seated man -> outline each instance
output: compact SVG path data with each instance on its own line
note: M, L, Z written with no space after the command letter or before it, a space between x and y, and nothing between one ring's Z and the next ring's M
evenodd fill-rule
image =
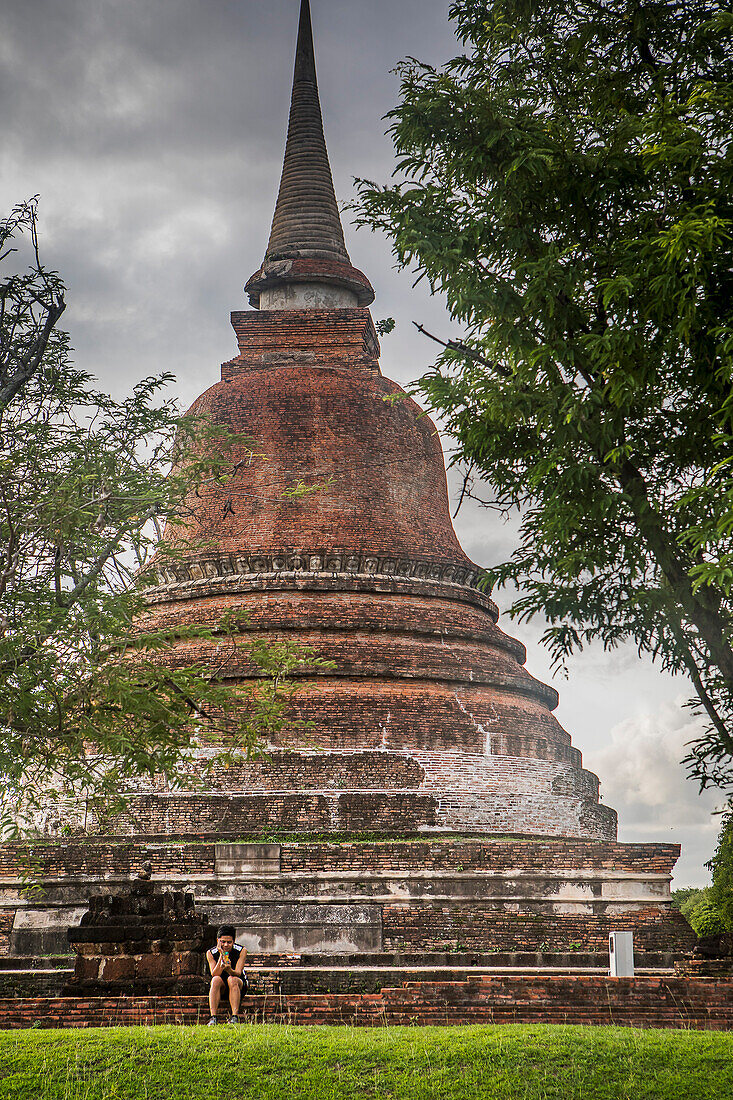
M247 984L247 979L242 973L247 953L245 948L235 943L235 929L229 925L222 925L217 931L217 946L207 952L207 959L212 977L209 994L210 1018L208 1022L209 1026L217 1024L217 1014L222 993L228 993L231 1009L230 1023L237 1024L241 995Z

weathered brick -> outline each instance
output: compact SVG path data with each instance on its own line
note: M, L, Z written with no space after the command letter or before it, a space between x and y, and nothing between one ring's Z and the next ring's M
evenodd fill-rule
M147 954L136 957L136 977L141 979L158 978L169 978L173 976L173 957L169 954Z
M131 981L135 978L136 970L135 958L131 956L120 955L120 956L107 957L101 960L86 960L90 962L98 961L98 974L80 974L77 967L77 977L92 979L97 976L102 982L116 982Z
M300 994L285 996L247 996L242 999L241 1016L246 1021L307 1025L326 1024L362 1026L492 1023L547 1023L729 1030L733 1028L733 978L654 978L612 979L598 975L507 975L491 974L455 982L412 982L397 988L385 988L378 994ZM90 998L41 998L0 1000L0 1028L126 1026L137 1024L201 1024L209 1017L206 997L145 996L119 997Z
M552 713L558 702L556 690L533 680L524 667L524 648L496 627L497 608L480 588L480 571L463 554L450 521L443 456L436 428L411 399L378 371L378 341L367 309L254 311L232 314L241 352L223 368L222 380L200 397L191 410L256 439L258 458L251 460L246 447L232 455L235 473L225 484L213 483L199 491L190 525L168 532L181 554L174 560L157 563L162 585L149 592L149 614L140 623L168 630L183 622L215 627L225 613L239 623L232 642L179 639L163 659L173 665L212 663L229 679L248 688L262 676L247 647L250 640L297 640L333 663L334 670L302 671L307 683L292 696L289 713L296 723L278 737L280 747L328 749L333 770L282 755L213 781L229 795L226 811L212 799L199 801L202 817L213 832L236 830L245 817L257 828L417 830L437 826L613 839L617 830L614 812L598 803L598 785ZM188 803L138 803L132 818L119 824L126 832L161 829L181 833ZM403 799L380 797L378 751L401 757ZM315 786L317 770L324 785L354 792L355 798L335 805L319 797L306 801L305 791ZM316 493L286 494L287 486L316 484ZM200 530L211 540L204 550L190 551ZM357 757L351 769L334 764L335 755ZM482 761L495 769L481 778L472 773ZM385 775L382 792L396 791L397 779Z

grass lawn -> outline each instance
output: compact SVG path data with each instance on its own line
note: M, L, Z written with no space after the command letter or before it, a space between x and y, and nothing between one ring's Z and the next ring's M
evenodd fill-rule
M695 1031L543 1026L539 1025L363 1029L324 1027L251 1026L176 1028L172 1027L0 1032L0 1099L7 1100L238 1100L293 1100L387 1098L458 1100L480 1097L520 1100L646 1100L722 1100L733 1095L733 1034Z

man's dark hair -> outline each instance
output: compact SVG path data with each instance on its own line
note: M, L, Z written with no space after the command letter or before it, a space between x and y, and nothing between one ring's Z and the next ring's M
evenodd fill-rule
M235 930L233 926L229 925L223 925L218 928L217 933L217 938L228 936L234 939L235 937Z

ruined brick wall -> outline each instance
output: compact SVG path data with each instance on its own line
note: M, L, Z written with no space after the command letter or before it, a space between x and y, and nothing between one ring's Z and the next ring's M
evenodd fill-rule
M311 750L271 751L266 755L244 763L223 767L216 764L216 756L202 747L198 754L207 761L207 773L212 790L238 792L337 789L393 791L411 789L444 794L448 783L453 793L500 794L510 791L531 794L540 802L546 797L576 797L597 803L599 790L598 778L572 761L566 764L503 756L492 758L455 752L421 752L416 750L400 753L386 751L334 752ZM155 789L166 789L162 780L155 784ZM196 773L198 765L195 761L190 770Z
M280 744L300 751L251 769L216 776L214 790L256 790L303 791L315 785L314 769L303 765L303 750L316 747L324 752L323 785L332 788L344 784L343 753L368 754L348 767L356 807L359 787L388 790L410 787L438 799L439 811L424 818L422 824L458 829L475 828L608 838L615 836L615 814L598 803L598 778L582 769L580 755L551 713L558 695L532 679L520 665L524 655L493 623L491 611L460 598L451 616L445 614L443 632L422 622L434 623L438 614L430 599L405 590L405 582L341 576L322 581L333 587L316 595L317 577L262 578L260 588L214 597L210 580L175 583L156 595L155 624L167 627L190 610L199 623L233 611L249 621L239 640L179 644L171 663L223 662L227 675L246 683L258 675L246 651L249 638L293 639L308 645L336 664L336 673L318 672L292 699L291 714L300 724L279 734ZM290 827L297 817L311 830L325 827L320 808L309 821L291 801L271 808L264 824ZM411 756L425 770L422 781L407 776L395 756ZM384 814L371 828L389 829ZM278 625L276 634L264 631L268 621ZM411 827L421 827L414 810L410 814ZM442 610L453 603L440 595ZM391 758L380 763L379 752Z
M478 901L471 905L385 905L382 911L384 946L386 950L410 950L420 946L420 950L477 950L516 951L561 950L572 944L585 951L607 950L609 931L633 930L635 947L641 951L681 950L692 947L696 940L695 934L681 915L676 911L660 914L658 906L612 913L577 913L562 915L547 910L507 912L504 908Z
M35 878L40 881L67 876L136 876L144 862L150 862L153 875L183 876L214 871L215 847L214 843L153 844L137 841L122 843L84 837L49 843L35 843L30 846ZM17 877L24 873L27 866L28 844L5 843L0 845L0 878Z
M334 364L342 367L346 365L379 374L379 341L369 309L309 309L306 316L299 310L253 311L235 311L230 315L241 353L237 357L222 365L222 380L226 381L243 372L287 364L309 365Z
M376 832L412 833L426 825L435 825L435 800L431 795L412 793L347 792L287 794L273 792L260 796L252 794L188 795L143 795L133 800L127 810L99 821L99 831L118 835L157 834L184 836L190 834L192 821L200 833L231 835L268 832L272 830L295 830L333 832Z
M427 869L442 870L544 871L548 870L621 871L634 871L670 875L680 853L680 846L673 844L629 844L594 842L491 839L481 840L436 840L400 842L319 844L319 843L282 844L280 859L283 872L325 871L340 868L350 872L389 871L409 872Z
M0 912L0 956L7 956L10 952L10 937L15 914L13 910L10 911Z
M129 889L118 893L92 896L78 927L69 930L69 941L77 951L74 973L64 990L67 995L103 995L111 993L143 994L156 993L202 993L207 989L205 952L216 943L216 932L209 925L207 915L196 912L193 894L181 892L157 891L152 882L137 879Z
M669 878L680 849L675 845L631 845L591 842L437 838L433 840L249 843L102 842L94 839L35 845L32 854L42 898L38 903L23 898L21 891L28 852L16 844L1 846L0 914L12 948L21 954L66 947L66 928L77 923L90 895L122 890L148 861L156 888L194 891L200 911L209 914L211 923L234 923L251 951L281 951L292 941L289 950L313 952L472 950L485 951L603 949L609 929L632 927L642 950L686 950L692 933L670 910Z
M599 873L620 871L669 875L680 855L679 844L630 844L557 840L485 839L437 839L427 840L365 842L361 841L278 841L279 869L283 874L346 871L350 873L433 871L515 871L579 870ZM189 836L187 843L137 840L126 842L87 837L31 845L34 873L40 880L68 876L135 876L144 862L150 862L154 876L178 877L215 873L216 843ZM27 869L28 845L8 842L0 844L0 878L19 878Z
M599 975L533 975L481 974L464 981L410 982L399 987L384 987L380 993L311 994L248 996L242 1000L241 1015L245 1021L311 1025L392 1026L539 1023L730 1030L733 1025L733 978L701 979L642 976L631 979L613 979ZM0 1000L0 1028L119 1026L159 1024L197 1024L205 1022L209 1010L205 997L63 998L39 998Z
M352 873L435 871L522 871L573 870L604 873L616 871L670 875L681 851L678 844L631 844L579 841L488 838L484 839L434 839L430 840L386 841L278 841L279 869L283 874L345 871ZM215 873L216 843L190 837L186 843L137 840L126 842L87 837L32 845L31 852L36 876L40 879L73 876L135 876L144 862L150 862L154 876L174 877ZM28 855L28 845L7 842L0 845L0 877L17 878L26 871Z
M230 791L242 790L277 791L300 790L312 788L396 790L419 787L424 779L424 770L417 761L410 757L382 752L366 752L354 754L276 752L268 753L267 759L257 759L243 765L224 768L215 766L211 773L211 785L215 790Z
M152 834L186 837L193 832L226 836L276 832L313 832L402 834L475 831L613 840L616 835L616 813L598 802L598 779L584 770L556 762L450 753L344 752L303 752L285 752L207 775L208 791L169 793L160 785L131 799L124 812L88 819L88 827L100 833L121 835ZM202 770L205 749L188 770ZM58 820L65 821L65 814L59 809Z
M450 524L442 449L432 424L398 386L380 376L343 365L331 365L324 356L317 365L298 363L239 373L213 386L196 401L190 412L208 417L254 439L263 458L250 463L247 451L231 456L244 464L230 483L201 490L200 523L222 552L279 550L285 547L314 551L321 547L336 546L468 564ZM299 483L324 485L323 489L299 498L283 497L284 490ZM174 538L185 548L199 530L175 528ZM314 310L300 324L305 333L315 331ZM251 316L259 328L267 321L264 314Z

